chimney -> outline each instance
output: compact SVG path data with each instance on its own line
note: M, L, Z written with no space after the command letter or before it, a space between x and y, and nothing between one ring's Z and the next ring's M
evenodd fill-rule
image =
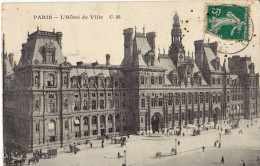
M14 67L14 62L13 57L14 59L14 54L12 53L11 52L8 56L10 65L13 67Z
M5 34L3 34L3 40L2 43L3 41L2 46L3 55L5 55Z
M110 65L110 54L106 54L106 66L109 67Z
M212 42L214 43L209 43L209 45L215 56L217 56L217 51L218 43L216 42Z
M61 50L62 50L62 34L63 36L62 32L56 32L56 39L59 45Z
M150 32L146 34L147 40L152 50L155 51L155 41L156 33L154 32Z

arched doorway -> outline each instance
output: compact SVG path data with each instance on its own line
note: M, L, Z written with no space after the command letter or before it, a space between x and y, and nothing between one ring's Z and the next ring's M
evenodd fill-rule
M216 125L219 118L220 109L217 107L216 107L213 112L213 121Z
M193 119L192 110L190 108L188 111L188 123L191 124L193 123Z
M160 123L159 117L155 114L154 116L153 114L151 121L152 127L152 131L155 132L157 131L158 133L159 129L159 121Z
M163 124L163 119L161 114L157 112L155 113L154 114L151 119L152 131L155 132L157 131L158 132L162 130Z

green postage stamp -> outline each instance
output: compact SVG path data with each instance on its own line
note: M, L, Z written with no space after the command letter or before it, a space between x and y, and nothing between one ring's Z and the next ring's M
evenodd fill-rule
M207 28L207 32L217 35L221 38L224 39L242 40L246 40L248 39L249 23L249 7L247 6L242 6L222 5L207 5L207 19L206 24Z

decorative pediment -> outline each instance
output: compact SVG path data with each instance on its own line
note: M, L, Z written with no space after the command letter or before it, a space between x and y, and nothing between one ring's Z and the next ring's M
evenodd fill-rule
M81 77L88 77L88 74L85 72L84 71L81 75Z

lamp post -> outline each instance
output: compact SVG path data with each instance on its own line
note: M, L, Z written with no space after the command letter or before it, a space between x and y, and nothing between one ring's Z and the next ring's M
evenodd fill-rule
M221 146L221 133L219 133L219 149Z
M124 150L124 154L125 158L124 165L126 166L126 150Z
M175 155L177 155L177 139L175 137Z

